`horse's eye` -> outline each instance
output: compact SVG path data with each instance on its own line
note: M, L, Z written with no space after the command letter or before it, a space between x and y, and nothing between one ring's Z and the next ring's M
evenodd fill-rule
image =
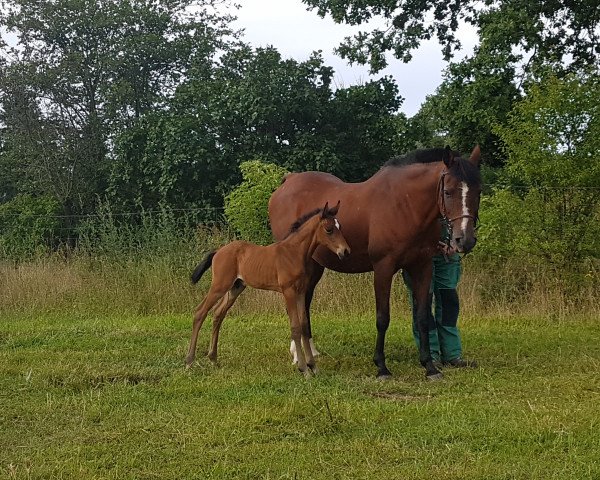
M325 230L328 235L334 234L333 233L333 228L326 228L326 230Z
M452 194L447 190L444 190L444 195L448 197Z

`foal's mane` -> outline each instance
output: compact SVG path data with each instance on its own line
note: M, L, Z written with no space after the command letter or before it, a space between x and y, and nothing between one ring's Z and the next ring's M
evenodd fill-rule
M395 156L388 160L381 168L392 167L400 168L408 165L433 163L441 161L446 153L444 148L433 148L429 149L421 149L410 152L402 156ZM470 185L477 185L481 184L481 178L479 168L469 161L462 158L458 151L452 151L454 158L454 162L448 172L459 181L463 181Z
M291 226L287 236L286 237L298 231L302 225L303 225L310 219L323 211L323 208L317 208L303 215L296 220Z

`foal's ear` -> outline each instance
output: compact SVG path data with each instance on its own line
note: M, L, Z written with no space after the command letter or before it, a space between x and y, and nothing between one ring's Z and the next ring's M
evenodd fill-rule
M340 203L339 199L336 205L336 206L329 210L328 214L331 216L333 216L337 215L339 209Z
M321 218L326 218L328 214L328 203L327 201L322 211Z
M449 168L451 167L454 162L454 157L455 159L454 153L449 145L447 145L444 150L443 154L442 159L445 165Z
M479 168L480 167L481 159L481 152L479 144L477 144L474 148L469 158L469 161Z

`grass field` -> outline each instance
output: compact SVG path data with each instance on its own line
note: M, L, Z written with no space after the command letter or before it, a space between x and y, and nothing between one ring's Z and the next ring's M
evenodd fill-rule
M462 318L464 343L468 355L480 361L481 368L469 371L446 370L443 382L426 382L411 340L406 312L393 320L387 339L388 365L395 376L390 382L376 381L371 360L375 333L373 318L319 313L313 323L317 345L322 351L318 376L306 380L294 371L287 352L289 333L283 314L243 314L239 310L225 320L220 345L220 365L216 368L201 356L192 370L182 368L191 326L190 315L145 316L15 312L0 315L0 478L210 479L214 478L317 479L599 479L600 471L600 326L593 316L565 319L543 316ZM201 332L201 349L208 343L209 324Z

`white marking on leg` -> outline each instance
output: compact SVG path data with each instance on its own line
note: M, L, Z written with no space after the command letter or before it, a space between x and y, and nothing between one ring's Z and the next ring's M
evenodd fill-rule
M467 199L469 188L466 182L462 182L462 203L463 213L462 211L463 216L461 224L461 229L463 236L466 236L466 230L469 218L469 213L467 205Z
M309 341L310 346L313 356L315 357L320 355L320 354L319 350L318 352L315 346L312 338L310 338Z
M298 362L298 357L296 347L294 340L291 340L291 343L289 351L293 358L292 365L297 364Z

